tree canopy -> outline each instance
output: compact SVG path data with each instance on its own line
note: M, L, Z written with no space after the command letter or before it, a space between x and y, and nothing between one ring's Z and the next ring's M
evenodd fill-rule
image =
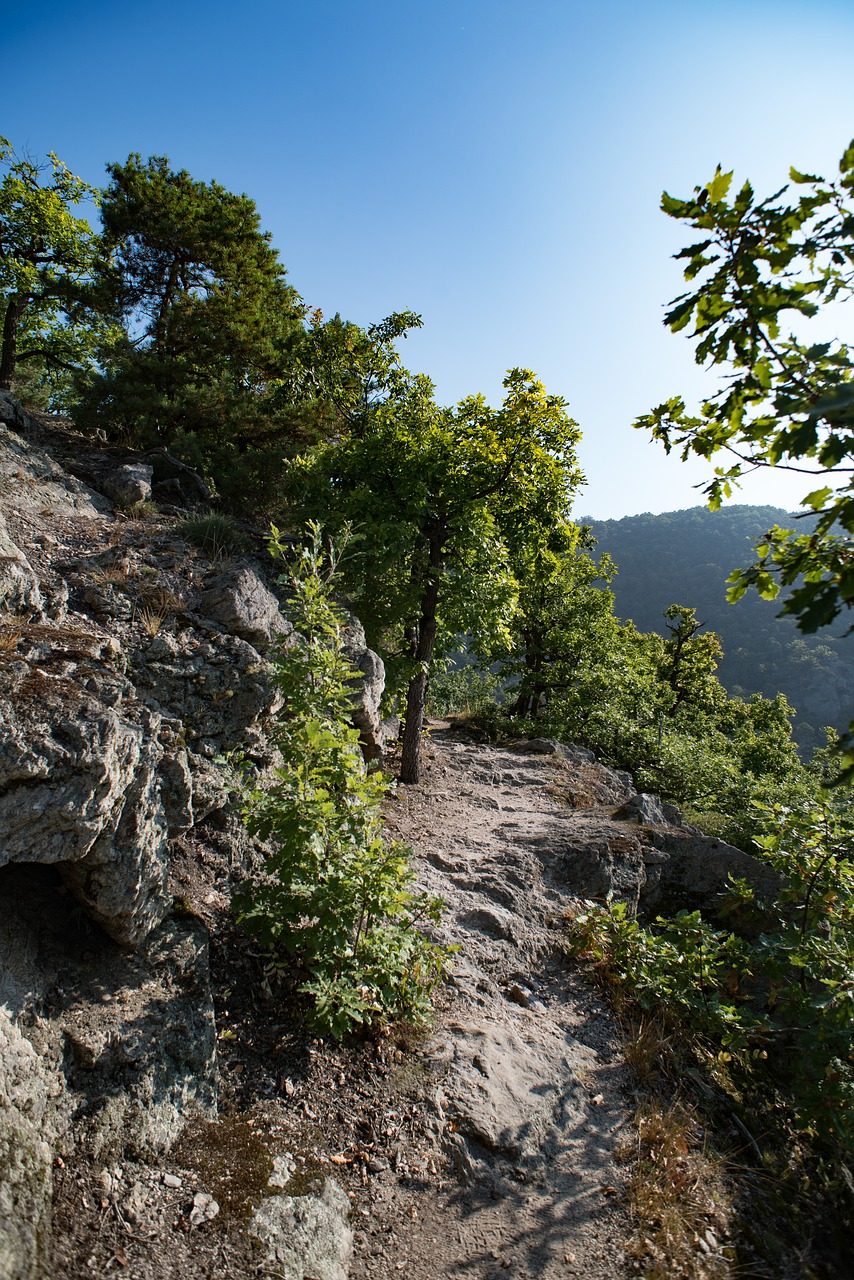
M403 666L408 684L402 779L417 782L420 768L420 739L430 664L460 631L492 642L506 628L515 608L517 587L510 560L514 546L567 519L574 490L582 480L574 452L580 434L562 399L549 395L529 370L515 369L504 378L505 398L500 410L491 409L482 396L470 396L453 409L436 405L428 379L417 377L400 378L393 391L356 429L340 440L322 445L294 465L291 481L301 509L333 529L344 520L353 524L361 539L359 560L352 560L348 584L354 606L367 625L370 639Z
M711 507L717 507L744 475L759 468L782 467L816 477L818 484L805 494L801 506L816 517L808 533L774 525L757 545L755 563L732 574L731 599L737 599L751 586L770 599L784 587L791 588L783 607L806 633L827 625L854 605L854 371L851 349L841 341L808 342L796 333L782 334L782 321L787 312L796 322L815 316L823 305L849 300L854 287L854 141L842 156L836 182L790 169L791 180L799 195L786 187L761 200L747 181L730 200L731 174L717 170L712 180L685 201L663 194L663 211L697 229L703 237L679 251L691 289L673 302L665 321L675 333L693 324L697 363L728 367L732 371L720 390L705 401L699 414L689 414L682 399L674 397L637 421L667 448L711 459L723 449L730 454L730 465L718 465L707 491Z
M726 449L731 463L717 467L707 491L711 507L717 507L744 475L759 468L782 467L818 477L820 485L806 493L802 505L818 517L808 534L773 527L759 545L757 563L734 576L732 596L736 598L750 585L772 599L784 585L793 588L783 606L807 633L827 624L854 604L854 570L850 542L854 524L854 369L850 347L839 341L808 342L794 334L782 335L784 313L809 319L825 304L847 300L854 289L854 141L840 160L840 179L832 182L791 169L791 182L803 192L796 198L787 187L760 201L747 181L730 201L731 174L718 169L712 181L685 201L664 194L663 211L700 231L703 238L680 251L692 290L675 299L665 321L675 333L693 324L697 363L728 366L732 371L721 389L704 403L698 416L687 413L683 400L674 397L637 421L666 446L709 459Z
M200 182L183 170L172 170L167 157L131 155L125 163L108 165L109 182L102 195L98 269L90 304L118 326L119 337L100 351L101 371L88 382L81 418L137 445L180 445L187 455L225 475L250 453L282 451L296 431L293 402L282 390L291 348L303 339L306 308L291 285L249 196L233 194L215 182Z
M78 286L90 275L96 258L96 240L87 220L74 214L71 208L98 199L96 190L76 175L51 151L45 164L16 156L8 140L0 136L0 163L5 171L0 186L0 294L2 298L2 336L0 348L0 387L14 391L23 364L30 373L36 364L44 373L62 376L70 369L89 364L92 353L91 332L68 323L68 313L75 303Z

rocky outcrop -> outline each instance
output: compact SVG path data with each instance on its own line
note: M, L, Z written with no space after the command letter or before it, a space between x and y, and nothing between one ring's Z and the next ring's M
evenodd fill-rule
M391 733L392 725L383 721L380 710L385 684L385 669L381 658L367 646L364 628L358 619L350 614L343 652L360 675L354 683L352 718L355 727L359 729L363 751L367 759L379 759Z
M281 613L278 601L252 568L246 565L238 565L210 574L196 606L200 614L216 623L226 631L243 639L257 648L268 646L273 640L285 637L293 632L293 626Z
M229 875L257 854L231 807L229 780L219 758L237 748L263 769L278 759L267 735L283 699L268 677L266 652L274 641L287 643L294 630L264 579L261 562L213 563L181 539L175 517L140 507L154 495L188 508L209 497L199 476L161 450L146 458L83 442L58 424L28 417L6 395L0 398L0 554L0 1280L40 1280L49 1273L52 1185L57 1150L101 1166L118 1159L151 1160L170 1147L189 1116L216 1114L218 1065L205 924L194 914L229 913ZM317 1199L315 1228L295 1232L315 1275L344 1276L352 1237L333 1188ZM355 653L365 675L353 697L373 725L382 689L382 664L365 648ZM305 1217L301 1204L278 1198L259 1217L258 1234L272 1241ZM280 1265L292 1242L269 1246Z
M0 665L0 715L4 724L0 747L0 866L13 862L55 863L81 904L118 942L135 947L163 918L169 905L166 893L169 829L161 798L158 765L163 754L159 716L140 707L123 711L107 704L74 679L46 669L28 654ZM108 684L119 700L132 689L128 682L111 678ZM90 659L88 680L94 684L94 667Z

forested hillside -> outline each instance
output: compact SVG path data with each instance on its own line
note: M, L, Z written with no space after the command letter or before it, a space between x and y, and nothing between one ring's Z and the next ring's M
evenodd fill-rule
M802 635L792 616L780 616L780 604L750 592L733 605L726 601L727 576L752 558L752 545L773 525L803 529L804 522L778 508L741 505L714 511L701 507L659 514L646 514L605 521L590 520L599 548L610 555L619 569L611 584L617 616L633 622L639 630L667 634L663 611L674 602L694 607L700 620L720 636L724 650L718 673L730 695L746 697L757 692L771 699L781 691L797 712L794 729L800 746L807 749L824 742L822 727L829 724L842 731L854 715L854 639L845 639L842 625L819 635Z

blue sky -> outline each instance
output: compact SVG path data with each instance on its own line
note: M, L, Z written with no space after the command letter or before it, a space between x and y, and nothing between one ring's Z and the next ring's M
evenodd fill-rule
M603 518L696 505L704 468L683 466L630 427L633 419L673 393L699 398L711 377L694 366L690 342L662 329L662 308L682 285L671 256L686 235L657 209L662 188L681 196L709 177L719 161L767 192L783 184L789 165L829 174L854 133L854 4L849 0L605 0L594 7L571 0L361 0L244 1L152 0L134 7L90 0L61 4L33 2L4 17L1 130L19 150L56 151L73 170L98 185L106 163L133 152L168 155L175 166L252 195L298 290L312 306L365 323L406 307L422 313L425 327L403 346L405 363L432 376L443 403L480 390L497 404L506 367L527 365L568 402L585 435L581 455L589 481L576 510ZM795 504L804 482L770 476L743 492L742 500ZM851 315L837 315L841 336L853 337Z

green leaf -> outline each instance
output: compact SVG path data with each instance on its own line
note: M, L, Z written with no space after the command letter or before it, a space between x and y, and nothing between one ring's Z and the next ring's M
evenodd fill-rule
M725 198L729 190L733 175L732 171L726 173L722 172L719 165L714 177L707 187L710 203L716 204Z

